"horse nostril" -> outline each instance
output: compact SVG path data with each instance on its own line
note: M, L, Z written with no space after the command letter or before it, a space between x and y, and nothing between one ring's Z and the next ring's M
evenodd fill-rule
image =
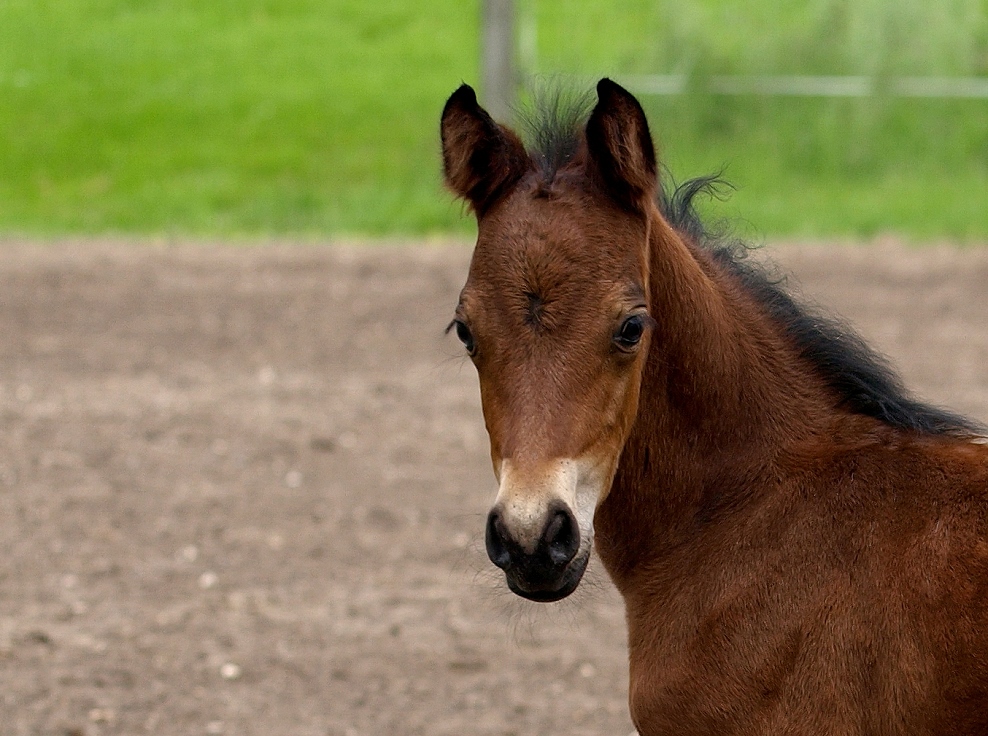
M488 514L486 529L485 542L488 555L491 562L499 568L503 569L507 569L511 561L509 552L506 545L500 521L500 516L497 511L493 510Z
M548 522L543 533L542 540L546 547L550 559L555 565L560 566L567 564L575 557L578 551L580 542L580 535L574 516L567 510L559 509L553 513Z

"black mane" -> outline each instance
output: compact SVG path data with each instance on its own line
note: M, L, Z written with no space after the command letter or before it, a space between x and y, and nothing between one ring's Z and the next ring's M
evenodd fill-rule
M582 144L584 127L593 107L594 99L590 93L578 94L558 85L549 83L535 90L530 107L515 111L528 145L529 156L538 168L543 182L551 183L559 170L575 156Z
M679 185L661 186L657 204L666 220L694 245L707 251L718 265L735 276L789 338L802 357L815 367L821 377L848 411L875 418L894 427L930 435L972 437L985 431L979 425L957 414L918 401L910 395L888 360L870 347L847 323L800 303L785 288L785 279L774 277L768 268L747 258L752 248L739 240L706 227L696 211L694 201L699 194L718 196L722 189L730 187L717 175L691 179ZM536 95L529 112L520 113L532 160L538 166L544 181L551 182L557 172L576 154L582 142L582 130L592 105L590 96L568 95L556 88L549 88Z
M767 267L748 259L751 247L739 240L706 229L695 209L694 200L699 194L716 195L725 185L718 175L690 180L662 191L658 204L663 215L675 229L711 254L715 262L735 277L781 328L804 359L814 366L825 382L839 398L843 407L854 413L872 417L894 427L930 435L969 437L978 436L983 430L976 423L952 412L920 402L911 396L888 360L869 346L847 323L798 302L784 287L785 280L774 276Z

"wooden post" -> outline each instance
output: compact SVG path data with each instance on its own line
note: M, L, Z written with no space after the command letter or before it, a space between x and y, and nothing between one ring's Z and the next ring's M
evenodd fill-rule
M513 0L482 0L481 61L481 95L484 106L496 121L510 122L512 115L512 108L516 101L516 78L514 52L515 21Z

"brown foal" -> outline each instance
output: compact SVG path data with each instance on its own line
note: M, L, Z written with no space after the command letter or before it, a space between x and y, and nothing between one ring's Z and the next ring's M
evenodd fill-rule
M440 124L446 182L475 211L480 231L452 325L477 368L498 493L486 523L487 550L513 592L536 601L558 601L579 585L593 545L627 605L631 716L642 734L988 734L988 448L974 423L911 400L887 365L842 324L801 307L733 245L705 236L690 203L704 181L660 193L655 155L645 115L635 97L606 78L597 85L598 101L584 124L539 131L544 144L528 151L515 133L491 120L466 84L449 97Z

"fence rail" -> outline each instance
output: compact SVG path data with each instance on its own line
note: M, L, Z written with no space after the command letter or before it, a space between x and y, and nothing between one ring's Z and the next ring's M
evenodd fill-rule
M705 79L692 80L686 74L669 75L618 75L616 79L634 93L645 95L679 95L697 87L718 95L816 96L823 97L867 97L881 94L895 97L988 99L988 77L906 77L838 76L772 75L761 76L743 75L733 76L715 75Z
M858 75L835 76L793 75L717 75L706 77L692 77L687 74L660 75L615 75L617 80L636 94L666 96L682 95L692 90L718 95L847 98L863 98L877 96L907 98L988 100L988 76L909 76L893 77ZM482 0L482 91L485 102L498 118L507 119L517 99L518 85L527 86L537 78L536 28L534 12L527 12L516 23L515 0ZM588 86L597 80L585 75L557 75Z

